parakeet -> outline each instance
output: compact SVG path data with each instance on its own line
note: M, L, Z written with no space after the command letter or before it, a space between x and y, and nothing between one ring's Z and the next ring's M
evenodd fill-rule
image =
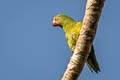
M62 28L65 33L65 36L70 49L71 49L72 53L74 51L76 44L77 41L79 36L82 25L82 22L78 22L73 19L70 17L64 14L60 14L58 15L53 18L53 22L52 23L53 27L57 27L58 26ZM97 61L96 58L94 51L94 48L92 44L91 49L89 55L86 62L87 63L89 68L92 72L95 71L96 73L100 72L100 69Z

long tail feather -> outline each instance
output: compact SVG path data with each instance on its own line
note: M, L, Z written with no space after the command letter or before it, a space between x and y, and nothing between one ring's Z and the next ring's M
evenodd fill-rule
M88 57L87 62L88 66L92 73L94 70L96 73L100 72L100 69L97 61L96 58L93 45L92 45L90 53Z

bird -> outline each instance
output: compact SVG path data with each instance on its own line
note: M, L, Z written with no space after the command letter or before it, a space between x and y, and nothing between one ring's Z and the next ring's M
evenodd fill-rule
M77 41L79 36L82 25L82 22L78 22L73 19L70 17L64 14L59 14L55 16L54 17L52 22L52 26L54 27L58 27L62 28L63 32L64 30L66 40L71 51L73 52L75 48L76 44ZM93 72L93 71L97 73L100 72L99 64L98 63L96 58L94 48L92 43L91 49L90 47L89 55L86 62L91 72Z

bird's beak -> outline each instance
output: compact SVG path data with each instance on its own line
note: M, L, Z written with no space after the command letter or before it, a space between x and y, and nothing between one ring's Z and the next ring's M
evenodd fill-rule
M58 26L58 23L55 21L53 21L52 24L53 27Z

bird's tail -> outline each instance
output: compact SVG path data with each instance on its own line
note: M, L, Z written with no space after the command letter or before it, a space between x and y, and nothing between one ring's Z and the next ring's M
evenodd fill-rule
M88 57L87 62L88 66L92 73L94 70L96 73L100 72L100 69L97 61L96 58L94 51L94 48L92 44L91 50Z

